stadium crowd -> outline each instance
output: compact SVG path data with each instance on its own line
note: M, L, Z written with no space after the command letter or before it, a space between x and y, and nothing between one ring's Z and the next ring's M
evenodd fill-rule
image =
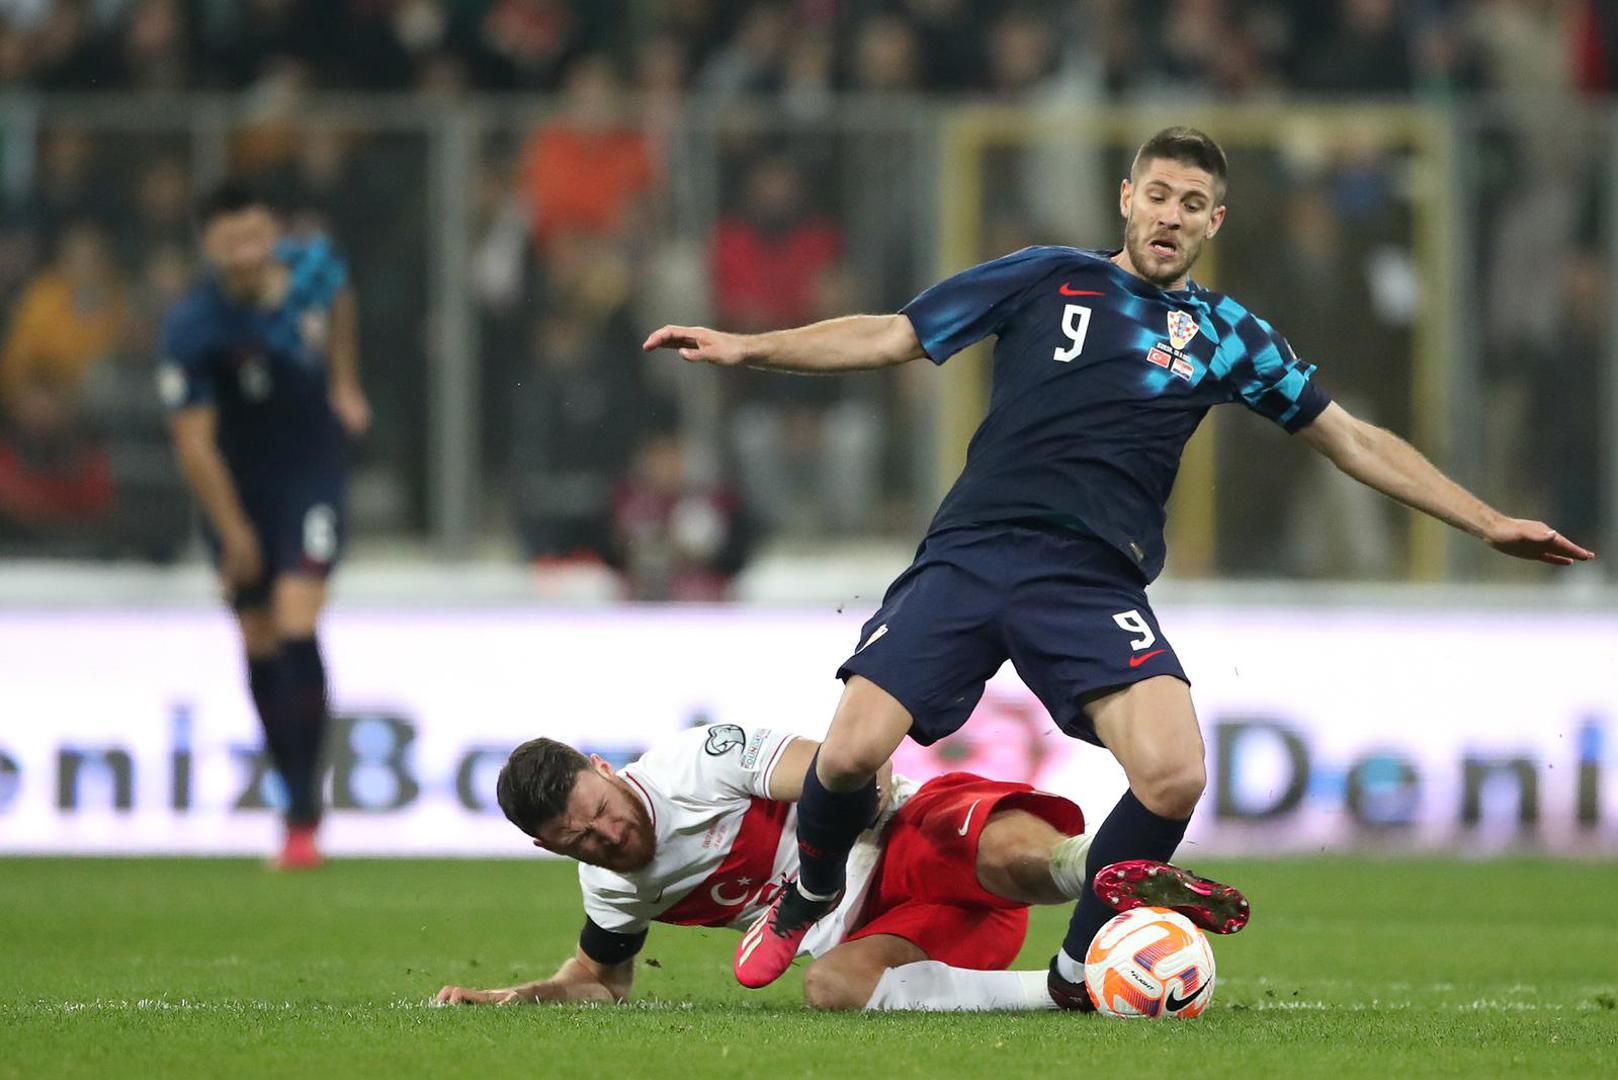
M1591 93L1610 90L1618 79L1618 11L1596 0L1017 0L367 0L6 0L0 7L0 84L67 91L245 90L268 80L295 78L329 89L556 91L572 62L604 54L648 80L664 78L671 64L686 88L738 94L807 94L836 91L1023 94L1065 67L1081 66L1107 93L1161 96L1200 92L1240 95L1288 90L1363 93L1436 93L1539 79L1535 66L1554 58L1564 79Z
M749 330L899 304L932 277L935 226L927 117L849 121L842 94L904 105L958 98L1033 104L1371 99L1441 102L1487 93L1498 108L1477 139L1478 286L1490 300L1480 305L1485 456L1559 481L1527 493L1492 487L1507 470L1477 469L1485 495L1530 497L1575 537L1600 529L1600 470L1580 467L1603 436L1594 394L1607 350L1607 225L1600 212L1602 141L1542 118L1618 88L1618 8L1592 0L1082 1L1007 4L973 0L0 0L0 91L20 91L6 126L0 256L0 552L176 559L192 529L150 384L157 321L195 270L189 209L204 180L196 126L184 110L149 127L109 124L48 94L118 97L212 91L240 95L224 159L288 210L292 228L330 231L350 257L361 304L363 361L378 420L356 473L354 518L361 535L420 534L426 515L431 228L428 131L369 124L351 106L341 123L307 123L324 92L412 92L467 106L485 94L546 95L544 116L502 111L475 147L471 291L477 315L485 527L514 536L527 559L605 561L622 571L631 596L715 599L761 538L911 534L931 504L926 372L903 371L859 380L711 379L639 356L639 334L669 317ZM1328 384L1381 423L1411 429L1409 359L1420 286L1411 257L1408 160L1384 146L1329 151L1300 144L1248 156L1241 202L1276 210L1220 242L1220 280L1289 333L1300 353L1355 360L1353 374L1327 367ZM1297 463L1250 481L1206 571L1376 578L1400 573L1404 535L1393 513L1309 473ZM984 162L996 198L984 211L984 256L1032 242L1109 243L1117 229L1105 212L1117 156L1022 152ZM1256 424L1222 432L1221 470L1267 454Z

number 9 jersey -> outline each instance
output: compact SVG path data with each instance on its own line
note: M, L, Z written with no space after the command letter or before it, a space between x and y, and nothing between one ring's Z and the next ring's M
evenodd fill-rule
M1096 536L1120 551L1149 583L1163 569L1165 509L1184 447L1209 407L1237 400L1294 433L1314 420L1331 400L1312 379L1315 367L1298 360L1282 336L1235 301L1191 283L1183 290L1162 290L1116 265L1111 253L1041 245L966 270L926 290L904 308L928 357L938 363L987 336L995 335L990 409L971 441L965 468L935 516L929 535L961 527L1022 521Z

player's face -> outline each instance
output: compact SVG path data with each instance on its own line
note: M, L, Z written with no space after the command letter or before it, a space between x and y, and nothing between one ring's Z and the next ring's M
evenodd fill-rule
M1217 203L1217 179L1197 166L1158 157L1142 164L1139 175L1122 183L1119 208L1126 222L1125 248L1132 270L1149 282L1162 288L1182 288L1205 243L1216 234L1225 217L1225 207Z
M217 215L206 225L202 239L205 254L217 272L226 290L234 296L246 298L254 296L263 291L272 262L278 231L273 217L267 208L254 206L235 213Z
M650 863L655 853L655 833L645 806L602 758L592 756L592 769L579 773L564 813L543 825L535 844L585 863L624 873L642 869Z

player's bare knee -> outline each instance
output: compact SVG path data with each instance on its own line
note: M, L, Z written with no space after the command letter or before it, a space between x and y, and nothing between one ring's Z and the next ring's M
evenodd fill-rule
M829 740L822 745L818 753L816 768L821 781L827 788L836 791L847 791L859 788L874 778L890 753L883 745L863 740L846 739L835 741Z
M1177 819L1189 817L1194 810L1206 786L1206 770L1200 758L1183 762L1168 763L1131 778L1131 789L1146 808L1161 816Z
M238 619L245 653L250 659L257 660L273 657L279 649L281 639L274 622L268 612L239 612Z
M814 963L805 972L803 987L805 1004L811 1008L823 1010L851 1010L863 1008L874 990L874 980L852 971L823 963Z

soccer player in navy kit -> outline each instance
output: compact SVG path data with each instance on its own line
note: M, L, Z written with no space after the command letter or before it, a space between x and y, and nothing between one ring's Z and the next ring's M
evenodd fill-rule
M369 428L370 412L357 375L356 308L344 263L326 238L282 238L271 208L246 189L228 183L206 198L198 216L208 270L167 316L162 329L159 386L170 414L170 433L183 473L203 509L205 530L230 602L237 614L247 659L249 691L265 732L269 755L287 793L286 838L277 864L290 870L320 864L315 838L320 816L320 758L327 716L326 674L315 634L328 579L342 548L346 443Z
M1174 907L1206 929L1228 933L1246 923L1246 903L1235 890L1168 866L1205 785L1204 748L1184 671L1147 601L1145 587L1163 568L1165 509L1183 447L1209 407L1236 400L1302 438L1352 477L1517 557L1564 565L1593 556L1542 523L1505 517L1451 481L1401 438L1357 419L1331 400L1278 333L1235 301L1190 282L1189 271L1225 218L1226 157L1212 138L1191 128L1169 128L1143 144L1119 193L1126 243L1116 253L1034 246L968 270L922 293L897 315L846 317L796 329L740 337L699 327L666 326L649 336L645 348L675 348L684 360L813 374L873 369L925 357L937 363L987 336L996 336L990 410L972 439L963 473L944 500L911 567L894 582L839 674L846 686L826 738L807 773L799 808L800 878L743 938L734 967L744 985L761 986L784 973L799 940L842 888L845 854L875 807L874 774L907 734L925 745L952 733L970 716L988 678L1009 658L1064 732L1108 748L1124 768L1130 788L1095 833L1085 869L1091 880L1049 971L1052 996L1076 1009L1088 1008L1081 970L1090 941L1116 908L1144 902Z

